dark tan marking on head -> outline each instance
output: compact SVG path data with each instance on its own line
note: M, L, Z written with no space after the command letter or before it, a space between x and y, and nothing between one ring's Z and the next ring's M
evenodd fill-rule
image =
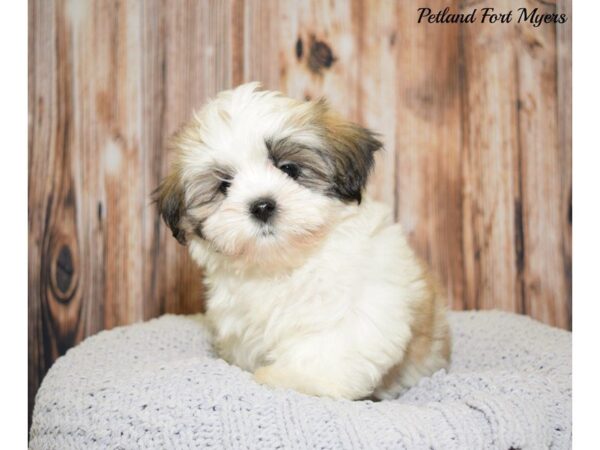
M183 180L182 158L186 148L194 147L202 143L198 130L200 125L194 120L178 130L169 141L169 150L176 153L175 161L168 176L163 179L159 186L153 193L153 198L164 221L170 228L173 235L181 245L186 245L189 233L193 233L202 237L202 223L217 207L225 196L220 187L222 182L233 177L232 170L228 168L213 166L206 167L204 171L196 174L192 180ZM229 114L224 111L220 117L224 120L229 120Z
M363 190L374 162L373 153L383 146L373 132L361 126L345 120L331 110L324 99L312 102L308 112L295 117L293 126L300 128L310 128L319 138L322 143L320 147L309 147L305 144L296 140L293 134L282 139L273 136L267 140L269 155L276 167L288 161L298 164L301 168L301 173L297 180L302 185L339 198L345 201L361 201Z
M354 200L361 203L362 191L366 185L367 180L374 163L374 152L382 148L382 144L372 131L359 125L344 120L330 112L325 117L325 137L329 145L329 149L334 170L334 193L344 200Z
M181 245L185 245L186 241L185 233L180 224L182 216L185 212L184 197L184 192L180 182L180 178L178 172L172 172L170 175L163 179L159 186L153 193L153 199L157 206L160 214L165 222L171 230L173 235Z
M293 135L273 142L267 141L267 147L269 152L269 156L276 168L291 163L296 164L299 168L299 174L295 181L306 187L326 194L332 182L331 173L331 164L321 149L308 147L307 145L293 140Z

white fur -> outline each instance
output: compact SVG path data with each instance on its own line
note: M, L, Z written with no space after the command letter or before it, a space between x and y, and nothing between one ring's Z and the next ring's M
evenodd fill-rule
M272 135L291 135L311 145L323 146L321 139L309 129L294 128L290 115L304 106L275 93L256 91L256 85L248 85L222 94L194 119L202 143L183 145L181 160L183 182L189 181L208 164L219 163L235 169L235 175L226 197L204 221L202 227L203 237L194 236L189 239L189 250L193 258L205 268L205 281L208 288L207 317L214 330L218 349L224 359L254 373L258 381L274 386L289 387L309 394L354 399L368 396L376 390L379 397L389 396L448 363L440 346L447 340L443 304L436 301L437 325L430 357L405 368L401 380L383 389L381 380L393 367L401 365L414 334L415 315L431 297L431 288L422 269L387 207L364 197L361 204L344 202L302 186L272 165L265 154L264 137ZM248 215L248 203L261 196L272 196L278 204L277 220L272 224L258 224Z

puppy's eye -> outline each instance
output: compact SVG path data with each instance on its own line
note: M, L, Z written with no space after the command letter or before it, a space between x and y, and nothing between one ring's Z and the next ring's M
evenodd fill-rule
M279 169L285 173L293 179L297 179L299 177L300 173L300 168L297 164L291 163L287 163L280 166Z
M221 193L225 194L227 193L228 189L231 185L231 182L226 180L223 180L220 184L218 189Z

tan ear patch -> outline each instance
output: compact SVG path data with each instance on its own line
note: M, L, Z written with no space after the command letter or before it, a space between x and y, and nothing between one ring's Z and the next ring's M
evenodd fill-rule
M163 179L159 186L153 193L153 198L163 219L171 230L173 235L181 245L186 244L186 238L185 233L180 226L181 218L184 212L184 194L177 171L170 174L170 175Z
M362 197L362 193L374 163L374 152L382 148L382 144L374 132L357 124L347 121L328 109L325 102L319 102L317 106L322 112L322 120L324 135L334 171L334 183L333 190L341 199L360 202Z

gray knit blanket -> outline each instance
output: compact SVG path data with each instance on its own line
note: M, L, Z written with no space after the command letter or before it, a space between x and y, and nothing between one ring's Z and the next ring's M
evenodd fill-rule
M450 316L453 339L452 363L448 371L441 370L394 401L338 401L307 396L288 390L266 388L254 382L251 375L217 358L211 346L211 340L201 316L165 316L151 321L105 331L87 339L55 362L38 391L30 436L30 449L177 449L210 447L220 449L362 449L566 449L571 447L571 334L539 323L523 316L497 312L452 312Z

